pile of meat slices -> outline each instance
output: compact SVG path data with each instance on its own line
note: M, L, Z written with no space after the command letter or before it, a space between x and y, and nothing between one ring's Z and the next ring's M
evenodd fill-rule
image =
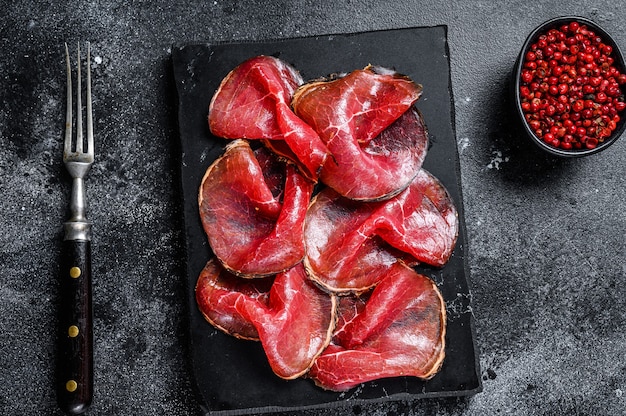
M343 391L378 378L410 376L428 379L438 372L443 361L446 323L445 304L435 283L412 268L419 263L442 267L452 254L458 234L458 214L446 188L421 166L427 151L428 134L421 115L414 106L423 88L405 76L384 68L370 66L350 73L305 83L295 68L275 57L257 56L239 65L228 74L211 100L208 121L213 135L232 140L206 171L199 193L200 218L215 256L208 262L197 280L196 299L203 316L217 328L236 337L261 342L272 370L282 379L308 377L325 390Z

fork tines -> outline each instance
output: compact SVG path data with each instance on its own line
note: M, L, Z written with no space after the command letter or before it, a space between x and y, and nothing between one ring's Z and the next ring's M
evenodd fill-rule
M67 69L67 98L66 125L64 145L64 157L67 158L84 154L93 158L94 152L93 126L92 113L91 84L90 45L87 41L86 84L86 127L87 147L86 152L83 150L84 146L82 116L81 57L80 46L78 43L77 52L76 77L76 87L77 91L76 102L76 142L73 149L72 145L72 79L69 49L67 43L65 45Z

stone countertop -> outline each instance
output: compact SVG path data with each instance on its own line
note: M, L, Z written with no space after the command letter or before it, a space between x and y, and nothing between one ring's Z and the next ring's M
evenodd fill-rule
M528 145L512 118L508 94L510 71L527 34L545 19L566 15L582 15L600 24L626 49L626 10L611 2L509 1L505 5L479 1L426 2L422 1L293 1L125 2L109 0L80 3L23 1L6 7L0 22L0 147L0 188L3 198L0 221L2 229L0 284L0 415L57 415L54 386L56 302L62 223L65 219L70 183L60 158L65 103L63 42L91 41L98 156L88 181L89 217L95 222L93 248L95 346L95 396L89 415L199 415L191 374L185 299L185 250L177 153L176 98L170 60L171 45L189 42L270 39L420 26L447 25L468 242L468 257L477 342L484 391L472 397L405 401L346 407L345 414L364 415L562 415L613 415L626 413L626 261L626 194L624 189L626 141L620 140L608 151L582 159L553 160L536 154ZM303 411L307 415L335 415L335 410Z

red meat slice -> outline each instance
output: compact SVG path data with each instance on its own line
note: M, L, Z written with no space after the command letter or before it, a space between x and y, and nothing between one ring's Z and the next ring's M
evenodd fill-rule
M297 90L292 101L292 105L296 114L314 128L326 145L332 156L327 159L321 171L321 180L345 197L360 200L375 200L388 198L398 193L407 186L419 171L426 151L427 133L421 116L415 111L408 112L421 95L422 87L406 77L382 68L370 66L363 70L357 70L341 78L330 81L322 81L305 84ZM405 117L396 126L392 124L406 113Z
M202 181L198 198L201 221L213 252L227 270L245 277L260 277L275 274L288 269L302 260L304 253L303 229L306 212L313 190L313 184L302 175L292 164L281 162L265 148L253 151L245 140L235 140L228 145L223 155L208 168Z
M297 87L304 81L295 69L280 59L269 56L257 56L242 63L234 69L224 78L210 103L208 121L211 132L217 136L230 139L259 139L284 141L284 145L276 145L284 149L281 154L290 157L301 169L306 176L313 180L317 180L319 172L328 153L327 149L314 130L295 115L290 108L291 98Z
M270 365L275 373L281 378L294 379L306 373L315 359L329 345L335 323L336 311L336 298L322 291L308 279L301 263L293 268L277 276L270 292L269 304L267 308L260 302L246 304L249 319L254 321Z
M445 355L445 304L435 284L429 279L401 263L396 263L373 291L368 298L342 297L340 301L338 325L331 344L316 360L308 375L320 387L335 391L345 391L367 381L388 377L411 376L427 379L431 377L439 370Z
M445 188L434 176L422 169L407 189L389 200L374 202L360 202L341 197L338 193L328 187L316 196L309 207L305 224L305 236L306 254L304 262L310 277L331 292L361 292L377 284L381 276L400 258L410 263L417 261L436 266L443 266L452 254L458 233L458 220L456 208Z
M199 309L207 321L224 332L239 338L259 341L257 329L253 323L249 321L247 315L243 317L241 309L243 303L255 301L264 305L268 304L270 290L274 279L270 277L262 279L243 279L226 271L214 258L207 262L198 279L195 290L196 299Z
M210 323L231 334L244 332L248 335L255 331L261 342L271 368L280 377L286 379L294 379L306 373L315 359L329 344L335 324L336 299L316 287L307 277L301 264L283 273L277 275L273 281L265 279L249 280L242 279L225 271L216 263L209 262L201 274L196 287L196 297L199 308ZM267 292L267 283L271 283L271 289Z

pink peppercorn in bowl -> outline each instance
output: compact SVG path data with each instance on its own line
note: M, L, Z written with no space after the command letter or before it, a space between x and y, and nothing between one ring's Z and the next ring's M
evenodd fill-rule
M594 154L607 148L619 138L626 128L626 67L622 53L613 38L595 23L585 18L572 16L552 19L537 27L527 38L515 65L513 86L516 111L521 118L525 132L537 146L550 154L563 157L576 157Z

